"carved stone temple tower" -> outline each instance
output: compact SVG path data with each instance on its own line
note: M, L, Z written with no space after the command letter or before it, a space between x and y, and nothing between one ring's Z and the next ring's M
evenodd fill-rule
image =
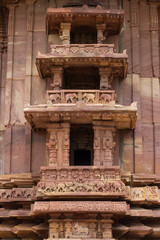
M94 240L98 239L111 240L160 240L160 234L160 0L0 0L0 7L0 240Z
M113 240L112 229L112 224L115 219L126 215L128 209L126 201L127 194L125 185L120 178L120 167L114 165L114 156L116 145L116 137L120 129L133 129L135 126L137 114L136 104L134 103L130 106L122 106L117 103L118 97L112 89L113 81L118 81L126 77L128 62L128 57L125 51L122 53L117 53L113 44L106 44L107 38L120 32L124 18L124 10L107 10L99 5L95 7L91 7L84 5L80 7L58 8L48 8L46 15L46 28L47 34L58 34L58 39L53 41L47 54L39 54L36 59L36 63L39 75L44 81L49 81L52 90L46 91L46 104L28 106L24 110L26 119L34 129L47 129L48 137L46 144L48 151L48 156L46 160L46 166L41 167L41 179L36 188L36 200L32 206L32 213L37 216L49 216L49 239L95 239L99 238L107 240Z

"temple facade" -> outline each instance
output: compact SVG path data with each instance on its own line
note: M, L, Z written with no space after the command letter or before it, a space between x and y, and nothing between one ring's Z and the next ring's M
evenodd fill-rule
M51 240L56 239L121 240L160 239L160 85L159 79L160 61L159 47L160 37L160 2L155 0L19 0L2 0L0 7L0 154L0 239L21 239L26 240L39 239Z

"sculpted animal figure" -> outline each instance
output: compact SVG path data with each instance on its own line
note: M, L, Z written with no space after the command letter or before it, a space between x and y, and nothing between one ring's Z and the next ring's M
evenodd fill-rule
M84 93L83 95L83 99L88 103L94 103L95 101L95 95L94 94Z
M108 94L104 94L104 92L101 96L101 100L105 102L106 103L110 103L108 102L112 101L112 96Z
M74 103L77 98L77 94L75 93L69 93L71 94L66 94L66 102L69 103L67 102Z
M55 94L51 94L49 97L49 101L47 102L51 103L55 103L60 101L61 99L60 94L56 93Z

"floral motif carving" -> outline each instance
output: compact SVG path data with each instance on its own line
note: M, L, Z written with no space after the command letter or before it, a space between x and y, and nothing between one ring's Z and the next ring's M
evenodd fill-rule
M6 202L13 201L21 201L19 200L25 201L23 200L27 201L31 201L31 200L34 196L34 187L33 189L27 188L14 188L12 189L6 189L0 190L0 202L4 202L8 201Z

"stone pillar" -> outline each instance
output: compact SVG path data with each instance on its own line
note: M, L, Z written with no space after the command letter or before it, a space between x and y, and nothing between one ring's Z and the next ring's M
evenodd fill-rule
M104 31L106 30L106 24L102 23L104 24L100 23L98 24L96 24L97 32L97 43L99 44L103 44L103 43L106 38L104 35Z
M70 22L62 22L60 25L60 38L62 42L63 46L65 44L70 44L70 38L71 24Z
M103 144L103 149L104 153L103 160L103 165L106 166L112 166L113 164L113 156L115 144L113 141L113 130L111 129L106 129L105 131L104 129Z
M110 77L111 73L111 69L107 67L101 67L99 68L100 80L100 89L103 90L107 90L111 88L111 79Z
M63 82L63 67L61 66L56 66L52 67L52 77L53 83L50 85L52 86L54 90L58 90L62 88Z
M113 123L109 121L107 122L99 121L95 121L93 122L94 136L94 166L107 166L109 167L113 165L113 156L115 145L115 144L113 141L114 132L115 130L113 126Z
M49 222L49 239L58 239L59 237L59 224L60 220L58 219L50 219Z
M101 214L103 218L101 221L102 227L103 237L101 238L105 239L109 239L113 240L112 235L112 228L113 220L111 219L112 215L105 214Z
M93 127L94 131L94 148L93 146L94 150L94 165L96 166L100 166L101 164L101 149L100 144L101 146L100 141L100 131L98 126L94 125Z
M68 167L69 165L69 158L70 140L70 124L68 123L54 123L52 124L48 124L47 129L49 133L49 142L46 144L48 149L49 155L49 166L54 166L52 167L61 166Z

